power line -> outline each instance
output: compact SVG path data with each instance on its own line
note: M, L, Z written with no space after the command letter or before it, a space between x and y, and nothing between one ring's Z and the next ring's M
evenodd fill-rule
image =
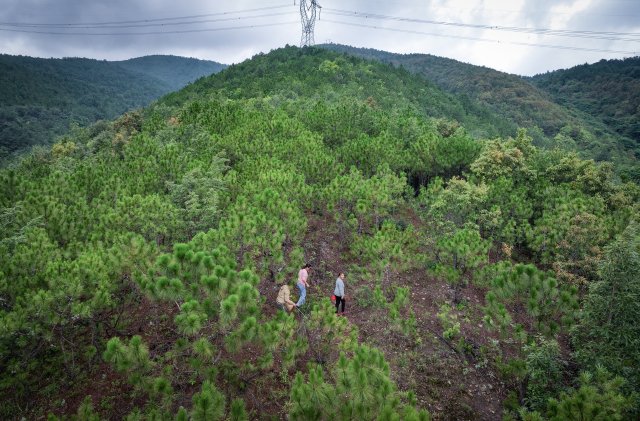
M561 15L572 16L576 15L576 12L566 12L555 10L551 13L548 8L531 8L514 10L514 9L495 8L485 7L454 7L429 4L428 6L430 10L452 10L458 13L461 11L467 11L474 14L483 13L491 13L496 12L499 14L520 15L524 15L527 17L534 16ZM636 17L640 15L627 13L607 13L591 12L583 10L579 11L579 16L617 17ZM377 3L388 4L388 1L381 1L369 0L368 3Z
M0 28L0 31L41 34L54 35L71 35L94 36L119 36L142 35L184 34L189 33L213 32L231 30L246 29L297 24L300 22L296 20L296 21L281 22L275 23L259 24L240 26L227 27L184 30L141 32L112 32L108 33L86 32L64 32L42 31Z
M338 9L326 8L325 12L333 15L347 17L353 17L363 19L370 19L387 20L411 23L418 23L469 28L476 29L505 31L547 35L600 39L607 40L621 41L640 42L640 38L617 38L622 36L631 37L640 37L640 33L607 32L603 31L565 30L557 30L545 28L532 28L509 26L478 24L470 24L454 22L427 20L423 19L411 18L344 10Z
M206 14L172 17L149 19L123 21L101 22L65 23L40 23L18 22L0 22L0 25L7 26L41 26L45 27L50 26L67 26L90 25L100 26L105 25L133 24L138 23L143 23L167 21L175 20L192 19L242 13L279 9L292 6L289 4L282 5L248 9L233 11L229 11Z
M211 28L139 32L69 32L66 30L89 29L115 29L161 27L254 19L287 15L293 12L266 13L250 16L233 16L216 19L202 19L207 17L224 16L279 9L290 7L290 3L281 5L196 15L122 21L70 23L0 22L0 31L53 35L108 36L153 35L211 32L266 27L291 24L296 22L285 22ZM474 29L506 31L541 35L560 36L616 41L640 42L640 33L570 30L558 30L543 28L533 28L440 21L412 18L329 8L325 8L325 12L335 16L403 22L469 28ZM467 36L449 35L405 29L392 28L348 22L327 20L331 23L382 30L476 41L570 50L634 55L638 52L565 46L490 39ZM301 0L300 5L303 27L301 45L313 45L313 27L315 23L316 8L321 9L315 0Z
M565 46L558 45L540 44L520 42L510 41L504 41L482 38L452 35L448 35L411 30L407 30L369 25L323 19L326 22L351 26L399 32L433 36L451 38L470 40L475 41L517 45L536 47L551 48L567 50L584 51L593 52L610 53L630 55L637 55L639 52L631 51L609 50L592 48L588 48Z
M367 18L399 21L413 23L420 23L429 24L471 28L476 29L487 29L536 33L571 34L594 35L631 36L640 36L640 33L628 33L604 31L566 30L557 30L545 28L532 28L509 26L478 24L469 24L454 22L426 20L422 19L401 17L386 15L327 8L327 13L343 16L348 16L369 19Z
M173 22L153 23L129 24L120 24L76 26L70 27L66 25L59 25L52 24L44 28L61 29L67 28L70 29L113 29L134 28L159 27L183 25L190 25L204 23L208 23L240 20L245 19L249 19L290 15L295 12L279 12L277 13L273 13L250 16L241 16L224 18ZM6 25L0 24L0 26L7 26L21 28L42 28L42 25L27 24L13 25Z

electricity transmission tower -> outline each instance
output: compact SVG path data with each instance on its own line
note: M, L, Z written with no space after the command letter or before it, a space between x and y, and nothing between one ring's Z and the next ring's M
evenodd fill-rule
M321 9L321 7L316 0L300 0L300 11L302 27L301 43L300 47L315 45L314 36L314 29L317 11L317 9Z

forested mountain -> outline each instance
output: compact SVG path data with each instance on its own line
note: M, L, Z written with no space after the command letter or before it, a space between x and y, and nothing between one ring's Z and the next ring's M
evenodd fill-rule
M203 76L208 76L222 70L227 66L216 62L191 58L163 55L153 55L113 62L126 69L141 73L164 82L169 87L170 91L178 90L188 84Z
M637 123L637 98L640 94L640 88L637 81L638 61L632 59L613 77L604 68L595 72L600 74L585 93L576 83L556 94L563 73L552 73L531 79L428 54L398 54L375 50L332 44L321 46L331 50L346 53L403 67L413 73L419 74L445 91L453 94L470 107L488 110L504 119L506 123L498 127L502 136L512 134L515 126L527 128L537 145L548 147L558 146L575 150L585 157L601 161L606 160L616 162L626 176L639 180L640 176L634 169L634 163L640 156L640 146L631 139ZM595 106L587 107L585 103L586 99L595 97L598 90L606 90L612 83L615 89L596 100L612 104L618 101L616 97L617 93L626 88L628 92L619 98L622 103L618 114L625 117L617 119L617 124L611 124L611 118L593 117ZM570 91L575 99L563 98L564 93ZM616 112L610 109L602 112L613 116ZM583 74L586 79L589 72L585 70ZM634 74L635 82L629 84ZM582 103L578 100L579 96L583 98Z
M487 139L472 135L474 120L486 131L497 129L441 89L406 70L318 48L287 47L261 55L200 80L142 110L68 133L50 148L37 148L0 172L0 386L0 419L246 420L251 419L328 420L493 420L636 419L640 414L640 329L637 318L640 313L640 186L615 177L610 163L596 163L568 150L537 148L526 130ZM289 314L275 303L282 285L289 285L294 302L300 297L295 283L305 262L311 264L306 302ZM330 299L339 272L345 272L346 313L338 314Z
M214 62L168 56L150 56L119 62L110 62L79 58L47 59L5 55L0 55L0 154L5 154L39 144L51 144L56 137L68 131L72 122L83 126L101 119L111 119L126 111L147 105L164 94L178 89L198 78L219 71L223 66Z
M585 64L568 69L551 72L534 76L531 80L538 87L550 93L557 102L577 108L603 122L630 141L628 147L638 149L640 142L640 56L621 60L603 60L594 64Z

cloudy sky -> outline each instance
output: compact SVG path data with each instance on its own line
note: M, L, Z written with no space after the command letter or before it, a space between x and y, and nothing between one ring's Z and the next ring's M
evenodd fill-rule
M318 0L322 8L315 26L315 43L330 42L402 53L428 53L521 75L529 75L594 61L640 55L640 0ZM116 60L153 54L169 54L213 60L227 64L240 62L255 54L290 44L299 46L301 37L300 0L264 0L260 1L238 0L234 2L182 0L2 0L0 10L0 53L41 57L82 57Z

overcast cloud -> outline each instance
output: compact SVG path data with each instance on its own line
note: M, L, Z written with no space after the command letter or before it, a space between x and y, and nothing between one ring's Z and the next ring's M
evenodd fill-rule
M521 75L529 75L604 59L621 58L640 54L640 0L388 0L319 0L322 10L315 28L315 43L331 42L401 53L428 53ZM0 10L0 53L41 57L82 57L116 60L154 54L169 54L207 59L230 64L287 44L299 46L301 31L298 2L278 0L221 2L145 0L3 0ZM524 32L523 29L548 29L569 31L573 37ZM496 26L517 28L519 32L487 28ZM410 22L405 18L443 23ZM194 18L174 19L197 15L209 15ZM458 24L485 26L474 28ZM574 31L589 31L580 35ZM382 19L371 14L384 15Z

